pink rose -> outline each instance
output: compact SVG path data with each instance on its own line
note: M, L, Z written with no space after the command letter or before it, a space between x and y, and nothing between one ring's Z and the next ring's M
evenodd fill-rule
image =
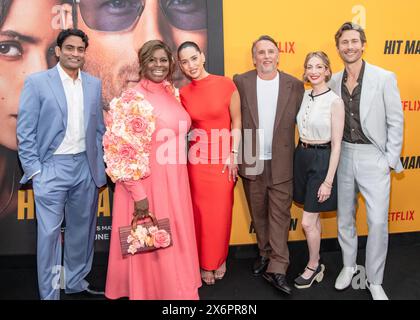
M127 89L129 90L124 91L121 98L124 103L128 103L133 100L134 100L137 94L136 90L132 89Z
M120 146L119 150L119 154L122 159L131 159L135 157L136 156L136 152L132 147L132 146L128 144L123 144L125 145Z
M157 248L161 247L162 248L168 247L169 246L171 241L169 233L162 229L157 231L152 234L154 246Z
M135 118L129 122L129 126L133 132L138 133L142 133L146 130L147 126L147 124L144 120L143 118Z

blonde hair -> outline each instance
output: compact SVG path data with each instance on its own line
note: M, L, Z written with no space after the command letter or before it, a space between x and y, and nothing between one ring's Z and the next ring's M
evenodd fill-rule
M310 59L314 57L321 59L324 64L324 65L329 72L330 73L326 75L325 80L327 82L331 79L332 73L330 61L326 53L322 51L314 51L316 52L312 52L308 53L305 59L304 64L303 82L307 82L309 81L306 75L306 71L307 65Z

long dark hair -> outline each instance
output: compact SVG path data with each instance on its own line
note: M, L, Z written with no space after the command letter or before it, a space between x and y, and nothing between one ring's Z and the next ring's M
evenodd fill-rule
M9 11L11 4L13 0L0 0L0 26L1 28L4 23L4 21L5 21Z
M169 68L169 72L166 80L172 83L172 77L175 70L175 61L171 50L167 44L160 40L152 40L145 42L138 52L139 66L139 75L141 79L145 78L145 74L147 65L151 60L153 56L153 54L156 50L163 49L166 53L170 62Z

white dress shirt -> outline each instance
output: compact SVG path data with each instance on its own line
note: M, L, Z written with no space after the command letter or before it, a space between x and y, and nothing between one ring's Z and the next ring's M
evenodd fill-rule
M79 69L77 80L73 80L63 69L58 62L57 67L64 88L67 105L67 127L64 139L54 154L77 154L86 151L84 120L84 114L83 91L81 74Z

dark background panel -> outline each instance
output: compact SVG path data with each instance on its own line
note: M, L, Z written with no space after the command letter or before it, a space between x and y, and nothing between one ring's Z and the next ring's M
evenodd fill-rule
M208 14L207 18L208 30L207 28L208 38L208 59L207 68L210 73L221 75L224 75L224 48L223 25L223 0L207 0L207 9Z

